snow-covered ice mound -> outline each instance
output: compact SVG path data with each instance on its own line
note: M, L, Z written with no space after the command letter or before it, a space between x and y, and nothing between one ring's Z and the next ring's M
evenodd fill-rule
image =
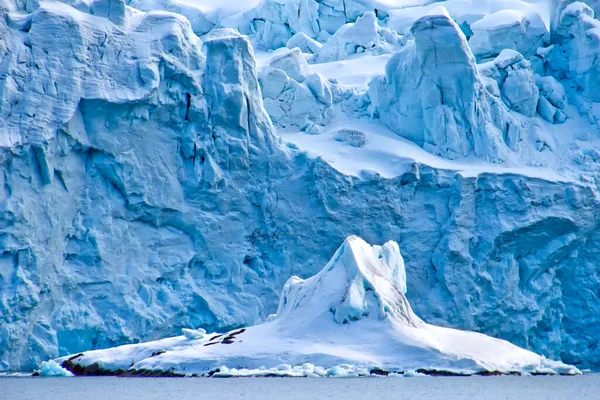
M102 375L106 374L151 376L156 375L259 376L349 376L396 373L460 374L520 373L579 374L577 368L558 362L552 361L504 341L481 334L428 325L414 314L406 298L406 277L404 263L397 244L391 241L381 246L371 246L358 237L350 236L338 249L329 263L317 274L305 280L298 277L291 277L283 289L277 313L264 324L220 334L191 336L187 335L145 343L87 352L58 359L62 366L78 375Z

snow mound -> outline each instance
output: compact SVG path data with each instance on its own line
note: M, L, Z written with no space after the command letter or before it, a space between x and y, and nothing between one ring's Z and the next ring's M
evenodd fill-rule
M314 54L319 52L323 45L317 41L311 38L304 33L300 31L290 38L286 44L286 48L292 49L297 47L304 53L310 54Z
M413 312L406 298L406 278L403 259L396 242L389 242L381 246L371 246L355 235L347 238L326 266L317 274L307 279L292 276L283 289L277 315L267 323L196 339L184 336L140 344L86 352L57 360L64 367L79 375L110 374L128 376L187 375L222 376L319 376L343 377L393 373L413 376L417 373L434 374L438 372L463 375L497 373L519 373L576 374L581 373L574 367L549 360L504 341L480 334L429 325L420 320Z
M202 329L194 329L182 328L182 333L186 338L191 339L198 339L203 338L206 334L206 330Z

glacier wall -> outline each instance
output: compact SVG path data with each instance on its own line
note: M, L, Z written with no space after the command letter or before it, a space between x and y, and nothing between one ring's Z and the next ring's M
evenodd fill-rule
M252 47L247 39L229 31L200 42L186 18L167 12L141 13L116 0L96 1L94 10L110 10L98 16L83 2L74 7L58 3L44 3L23 13L0 7L0 165L0 370L31 369L47 358L90 349L175 335L184 327L223 330L260 321L276 310L279 292L290 275L305 277L315 274L347 236L355 234L374 244L396 239L405 255L410 301L416 313L429 323L485 332L546 355L579 365L599 365L600 317L598 255L599 202L593 182L543 180L522 175L486 173L468 176L415 163L403 174L389 180L371 172L358 177L345 176L324 161L281 143L264 107Z

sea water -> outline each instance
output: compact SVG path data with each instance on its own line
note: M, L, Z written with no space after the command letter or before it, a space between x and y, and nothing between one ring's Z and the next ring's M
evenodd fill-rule
M71 399L86 400L126 400L133 399L156 400L174 399L178 400L257 399L335 399L358 400L399 399L517 399L521 400L552 399L600 399L600 374L588 374L581 376L531 376L467 377L425 377L313 378L127 378L103 377L64 378L10 377L0 378L0 400L59 400Z

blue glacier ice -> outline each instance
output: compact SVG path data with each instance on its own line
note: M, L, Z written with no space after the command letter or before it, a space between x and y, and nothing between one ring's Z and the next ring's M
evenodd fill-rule
M474 153L478 156L493 159L504 158L505 147L517 144L519 131L512 135L510 118L504 105L486 89L477 69L475 58L461 29L443 7L435 9L414 23L411 29L412 39L388 61L385 77L372 83L370 95L377 113L389 128L433 152L453 158Z
M411 306L427 323L481 332L576 366L600 365L599 243L600 109L598 105L597 22L593 3L561 2L562 11L539 15L550 34L534 44L535 32L526 29L514 47L504 35L516 35L514 25L488 33L492 49L479 59L470 46L478 33L476 22L498 11L491 0L474 3L469 11L456 0L442 2L414 1L414 7L395 8L384 0L270 0L221 9L209 0L195 2L146 0L42 1L9 0L0 4L0 364L0 370L33 370L46 360L73 353L177 335L184 329L212 332L257 324L276 311L278 296L289 276L309 277L317 273L347 236L358 235L374 245L397 240L404 256ZM310 64L326 44L335 47L334 68L347 72L364 62L370 84L363 87L327 76L325 63ZM360 37L335 39L355 25L368 22L380 50L362 51ZM515 11L533 13L539 2L514 1ZM476 32L468 40L467 24ZM289 62L276 61L284 54Z

